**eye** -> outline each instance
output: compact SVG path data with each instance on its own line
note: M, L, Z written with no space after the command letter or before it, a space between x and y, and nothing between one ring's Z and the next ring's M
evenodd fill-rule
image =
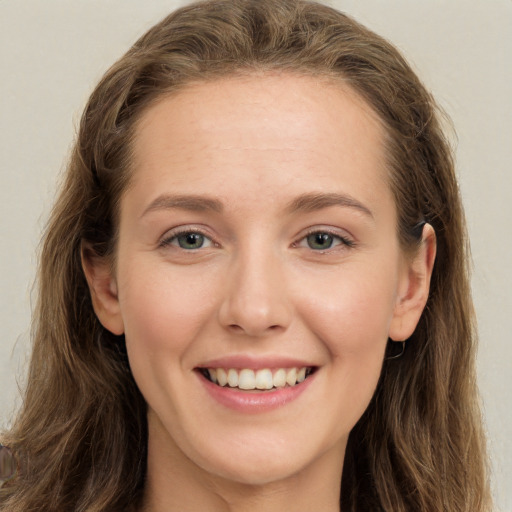
M200 232L194 231L184 231L184 232L172 234L161 242L161 246L176 246L185 250L195 250L213 246L212 240Z
M300 247L306 247L315 251L325 251L337 246L342 245L350 247L354 247L354 243L348 238L325 231L314 231L305 236L297 245Z
M328 233L317 232L311 234L306 237L306 241L309 248L316 250L323 250L331 248L334 242L334 236Z

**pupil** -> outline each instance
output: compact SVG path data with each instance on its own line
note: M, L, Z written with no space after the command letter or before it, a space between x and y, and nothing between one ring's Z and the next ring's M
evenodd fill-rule
M332 235L325 233L315 233L308 236L308 242L309 246L313 249L326 249L331 247L333 240Z
M181 235L178 239L180 247L186 249L194 249L199 248L203 245L204 239L203 235L196 233L186 233L188 234Z

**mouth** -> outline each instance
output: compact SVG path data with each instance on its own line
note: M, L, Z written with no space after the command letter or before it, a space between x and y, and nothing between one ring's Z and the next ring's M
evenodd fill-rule
M246 368L242 369L228 368L197 368L198 371L209 381L218 386L231 388L246 391L271 391L288 387L293 387L302 383L316 371L317 367L294 367L290 368L279 368L275 369L265 368L257 370Z

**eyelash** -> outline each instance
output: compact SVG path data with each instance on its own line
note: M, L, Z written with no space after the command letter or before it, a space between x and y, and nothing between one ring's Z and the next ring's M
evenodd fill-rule
M328 235L334 239L338 240L341 242L333 247L341 245L347 248L352 248L356 245L354 241L331 230L327 229L313 229L309 231L296 242L291 245L296 248L300 247L301 242L307 242L308 237L312 235ZM211 246L218 247L220 246L209 236L203 231L199 229L185 228L175 231L174 231L159 242L159 247L164 248L174 245L173 242L183 235L200 235L210 242ZM332 246L325 249L315 249L309 247L313 252L324 253L334 250ZM189 251L198 250L204 248L203 246L196 249L187 249L180 247L178 247L185 251Z

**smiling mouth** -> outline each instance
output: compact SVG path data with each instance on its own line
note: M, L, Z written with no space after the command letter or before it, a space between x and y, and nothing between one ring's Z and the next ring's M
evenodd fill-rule
M294 368L281 368L273 370L267 368L258 370L248 369L198 368L198 371L209 381L219 386L248 391L252 390L263 391L270 391L282 388L295 386L301 383L316 371L316 367L296 367Z

